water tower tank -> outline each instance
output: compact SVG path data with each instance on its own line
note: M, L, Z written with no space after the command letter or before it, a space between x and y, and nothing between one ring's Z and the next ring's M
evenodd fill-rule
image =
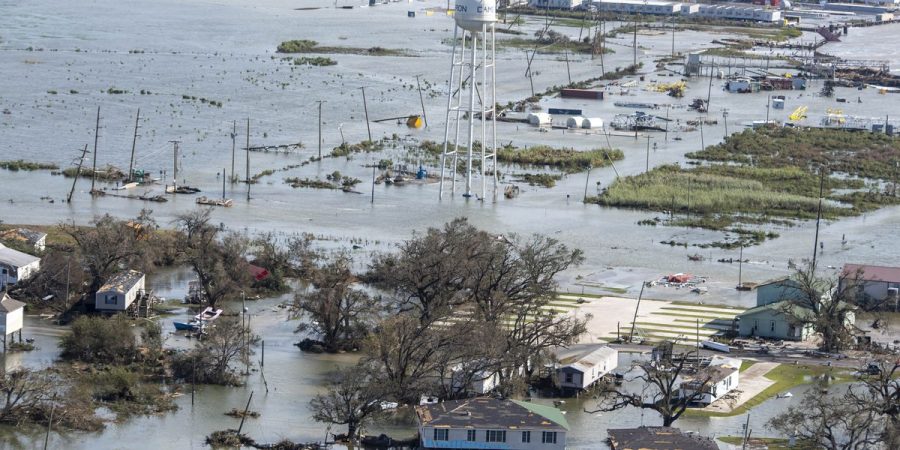
M456 0L454 17L457 25L466 30L474 32L481 32L483 24L491 24L497 22L496 11L496 0Z

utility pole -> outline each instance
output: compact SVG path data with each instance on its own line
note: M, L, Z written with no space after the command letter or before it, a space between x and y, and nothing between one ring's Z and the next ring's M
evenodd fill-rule
M236 120L233 120L233 130L231 134L232 144L231 172L230 178L230 182L233 184L235 181L235 161L236 139Z
M589 183L590 174L592 167L593 166L589 164L587 167L587 172L585 184L584 194L584 198L583 202L586 203L587 198L587 194Z
M675 55L675 34L676 30L675 23L675 17L673 14L672 19L672 39L671 52L671 56L674 57Z
M178 164L178 144L182 141L174 140L170 141L170 143L173 143L173 158L174 162L173 175L173 189L172 193L175 194L177 193Z
M739 258L739 281L737 287L740 288L742 287L742 272L743 254L743 250L744 246L742 242L740 249Z
M67 203L70 203L72 198L77 180L80 176L82 167L88 150L88 144L85 144L82 155L79 159L77 168L69 194L67 198Z
M817 211L816 229L815 234L814 247L812 263L812 270L814 274L816 267L817 256L819 241L819 233L821 216L823 199L825 175L825 172L824 168L820 168L820 182L819 199Z
M771 98L771 96L770 94L767 98L766 111L766 119L765 126L768 126L769 124L769 114Z
M100 111L100 106L98 106L97 111L95 130L94 148L93 155L92 175L91 180L91 194L94 194L95 187L96 173L97 157L98 135L99 131Z
M250 156L250 119L248 116L247 121L246 132L246 172L247 194L247 200L250 201Z
M649 162L650 142L651 138L648 134L648 136L646 136L647 141L646 152L646 167L645 172L649 172Z
M375 187L376 175L377 164L376 164L374 165L373 166L372 187L371 194L371 203L374 204Z
M698 119L700 135L701 139L701 152L705 147L704 137L703 128L703 119L704 118L700 117Z
M567 73L568 81L570 85L572 82L568 55L567 42L564 42L565 58Z
M364 104L364 111L366 123L367 127L368 139L371 143L372 139L372 138L369 120L367 109L367 106L365 92L365 88L361 87L362 92L362 96Z
M129 182L133 181L134 160L135 156L136 141L139 124L140 112L140 108L138 108L135 122L132 147L128 174L127 177L127 181Z
M318 105L318 157L320 161L322 157L322 105L325 101L319 100L317 101Z
M420 101L424 123L424 124L427 129L428 125L427 118L424 102L424 100L421 88L419 77L419 75L416 75L417 85Z
M723 121L725 130L724 133L724 137L727 138L728 136L727 119L728 113L728 109L726 108L724 109L723 110Z
M633 38L633 65L636 69L637 65L637 21L636 19L634 23Z
M711 89L713 78L713 71L715 67L715 65L711 65L710 68L710 74L708 86L708 94L707 98L706 107L707 113L709 112L710 108L711 93Z

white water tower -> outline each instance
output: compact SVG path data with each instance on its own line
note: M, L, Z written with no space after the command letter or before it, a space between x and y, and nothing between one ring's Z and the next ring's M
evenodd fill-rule
M440 198L444 191L445 171L449 160L450 164L451 193L455 193L459 152L464 149L466 160L464 197L472 197L472 175L476 169L482 179L480 200L486 197L487 177L493 178L493 196L497 195L496 135L496 96L495 45L496 0L456 0L455 13L455 26L451 59L451 70L448 86L448 102L445 135L441 161ZM480 122L481 139L476 139L476 120ZM463 122L466 126L464 141L459 141ZM480 161L479 167L473 167L473 161L477 157ZM451 141L451 129L454 134ZM480 142L476 149L476 141Z

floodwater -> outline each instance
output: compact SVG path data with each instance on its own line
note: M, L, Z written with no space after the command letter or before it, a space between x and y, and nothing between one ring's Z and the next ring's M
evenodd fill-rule
M237 148L243 147L248 116L251 146L305 143L299 154L251 153L250 174L301 163L317 153L317 100L323 100L323 154L342 141L363 141L367 135L360 87L364 87L371 120L420 113L415 75L422 80L429 127L414 131L390 121L371 124L372 136L442 140L450 47L441 42L452 37L452 20L438 12L426 16L425 8L446 6L444 1L397 3L370 8L332 9L333 2L164 0L153 2L98 0L88 5L60 0L0 1L0 110L0 158L52 162L69 168L87 143L92 149L96 107L102 107L97 163L128 167L135 113L142 110L135 166L171 177L173 161L170 140L180 140L179 178L215 197L221 191L221 172L231 173L232 123L237 121ZM237 231L314 232L327 247L349 246L350 239L362 240L357 262L363 265L369 252L386 249L417 231L465 215L476 225L496 233L546 234L585 251L586 263L561 277L563 290L580 290L575 278L619 282L636 294L642 280L682 270L710 277L711 292L702 301L750 306L754 299L729 289L737 280L737 266L712 262L720 258L737 258L737 251L700 250L707 262L689 262L685 256L697 251L660 245L660 241L710 242L721 239L721 233L668 227L637 227L635 223L658 214L583 205L586 174L569 175L551 189L524 186L519 198L476 201L448 194L439 202L437 185L375 186L373 203L367 181L357 187L363 194L291 188L281 181L286 177L318 177L336 171L370 181L369 165L386 155L375 154L331 159L275 173L253 186L249 202L244 185L227 185L226 196L235 199L235 207L213 211L213 220ZM237 425L220 412L241 406L251 390L263 418L245 425L256 440L320 440L325 427L312 423L305 405L335 366L352 362L349 356L304 355L291 345L297 339L276 298L251 304L252 320L266 342L266 377L271 391L265 396L260 374L253 374L244 389L203 388L192 410L189 396L179 397L179 412L114 424L103 434L52 436L53 445L68 448L198 448L209 431ZM700 132L653 133L650 152L645 138L611 137L611 145L624 150L627 158L615 165L620 175L639 173L648 165L684 162L684 153L720 141L727 130L730 134L766 117L766 94L725 94L722 80L694 79L682 100L646 91L642 82L625 94L615 87L605 101L546 99L541 106L585 109L584 115L611 120L614 114L632 112L612 105L617 100L672 104L669 116L682 122L698 117L685 107L693 98L711 96L710 118L720 119ZM196 208L192 197L178 196L163 204L111 197L90 198L88 180L79 180L72 204L62 202L73 181L47 172L0 172L0 220L10 223L88 222L96 215L132 216L147 207L164 227L178 214ZM895 263L893 236L900 225L900 208L895 207L823 225L821 264L838 267L845 262ZM776 228L782 237L745 250L744 281L759 281L787 273L787 260L809 256L813 243L814 224L803 223L791 228ZM846 104L817 96L821 84L813 81L806 92L789 92L785 111L769 110L772 119L784 119L796 106L807 105L811 122L837 106L849 114L880 117L899 114L894 98L869 90L836 89L835 96L849 99ZM326 46L406 48L412 57L328 55L339 63L329 67L294 66L273 51L278 43L290 39L313 39ZM554 144L586 149L606 146L605 137L554 130L545 134L525 125L498 124L498 141L517 145ZM588 416L570 402L573 448L592 448L605 438L604 428L642 423L636 411ZM497 53L498 102L516 101L532 95L523 51L508 49ZM895 38L872 42L852 41L865 33L897 33L895 26L853 29L847 42L828 46L827 52L862 54L872 47L872 58L896 58ZM533 64L535 93L568 82L566 65L559 55L537 55ZM662 32L639 34L638 58L650 73L654 59L670 53L671 35ZM737 433L744 418L704 419L684 418L679 425L708 434ZM603 57L605 71L632 64L631 36L609 40L614 53ZM676 52L708 48L721 34L682 31L676 35ZM572 81L600 75L601 59L570 54ZM155 289L178 298L189 276L167 272L154 277ZM55 356L52 337L44 336L40 351L21 356L24 364L49 364ZM603 167L590 173L589 191L614 181L615 170ZM758 430L778 406L770 401L755 410L750 425ZM244 175L246 154L238 150L235 172ZM522 30L532 35L544 21L530 19ZM645 81L678 79L653 72ZM166 345L187 345L183 338L171 336ZM385 154L399 162L404 155L395 149ZM558 28L577 39L578 28ZM524 170L504 166L505 177ZM202 102L201 98L222 103L221 108ZM25 432L22 447L32 446ZM110 87L128 92L112 95Z

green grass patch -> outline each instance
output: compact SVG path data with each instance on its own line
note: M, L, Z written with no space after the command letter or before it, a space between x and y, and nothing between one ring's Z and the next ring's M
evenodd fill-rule
M25 171L48 170L58 170L59 166L57 164L33 162L20 159L18 160L14 160L0 161L0 169L4 169L12 171Z
M556 182L562 178L562 176L558 174L536 174L526 173L524 174L515 175L514 178L523 182L527 183L532 186L540 186L548 188L551 188L555 186Z
M755 364L756 364L756 361L744 360L743 360L739 369L739 372L744 372Z
M299 65L322 66L332 66L337 64L337 62L329 57L324 57L319 56L315 57L303 57L295 58L291 61L293 65Z
M612 161L618 161L624 159L623 151L616 149L597 149L585 151L580 151L570 148L556 148L544 145L538 145L520 149L513 147L505 147L498 149L497 157L500 162L532 166L549 166L570 173L579 172L585 170L589 167L604 167L610 165Z
M282 41L277 47L276 52L288 54L299 53L341 54L351 54L371 56L414 56L410 51L403 49L388 49L380 47L360 48L354 47L332 46L320 46L316 41L301 39L297 40Z
M811 378L819 377L827 373L837 377L836 382L847 381L852 379L846 371L835 370L831 367L815 365L800 365L780 364L765 375L765 377L776 382L766 389L729 413L720 413L688 409L685 414L710 417L727 417L745 414L758 405L782 392L801 385L810 383Z
M735 306L715 304L705 304L701 305L695 302L691 302L678 300L674 300L669 303L675 305L688 306L692 306L706 308L711 308L727 310L736 310L742 312L747 309Z

